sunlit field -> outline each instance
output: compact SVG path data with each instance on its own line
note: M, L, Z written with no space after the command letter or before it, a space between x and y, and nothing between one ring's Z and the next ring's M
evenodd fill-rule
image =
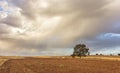
M0 66L5 62L9 59L0 59Z
M0 59L0 66L2 66L2 64L3 64L7 61L11 59L21 59L25 57L15 56L1 56Z
M83 58L77 57L73 58L69 56L56 56L52 57L46 56L37 56L35 57L6 57L0 61L2 65L1 65L0 69L0 73L120 73L120 57L116 56L95 56L81 57Z

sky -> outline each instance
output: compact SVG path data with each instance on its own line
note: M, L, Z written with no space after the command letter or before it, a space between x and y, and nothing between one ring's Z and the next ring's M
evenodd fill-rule
M91 54L99 53L108 54L116 54L120 53L120 4L120 0L0 0L0 55L4 55L31 56L38 56L36 55L44 56L48 56L67 55L71 55L73 51L73 47L77 44L82 43L86 44L90 49Z

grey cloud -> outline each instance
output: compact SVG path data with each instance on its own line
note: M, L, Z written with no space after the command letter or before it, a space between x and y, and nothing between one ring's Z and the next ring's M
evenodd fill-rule
M70 0L69 1L67 0L63 0L59 1L51 0L52 1L45 0L49 3L50 3L48 8L44 9L43 9L36 5L38 1L39 2L41 3L42 0L36 0L35 2L32 0L27 1L23 0L16 0L18 1L14 0L11 0L13 4L14 4L24 10L23 11L22 13L31 17L37 17L35 16L43 14L48 16L51 15L49 16L61 15L65 15L73 13L79 13L81 15L86 16L90 15L91 17L93 13L95 17L95 15L96 14L96 16L99 15L94 12L97 12L98 10L98 14L100 9L104 8L105 5L109 3L109 1L103 0L102 1L96 0L88 1L78 0L74 1Z
M3 23L13 27L20 27L22 23L22 21L20 17L14 16L8 16L8 17L1 21L1 23Z
M5 24L0 24L0 35L4 34L8 34L10 31L11 30L7 28L9 27Z
M115 46L119 46L119 41L116 41L120 39L116 39L106 40L97 39L95 38L102 34L107 33L119 33L119 31L120 31L118 27L115 27L115 24L113 24L120 20L118 19L120 15L118 12L120 11L119 8L114 9L115 7L111 8L110 4L114 3L114 1L108 0L93 0L89 1L81 0L62 0L58 1L54 0L48 1L50 0L46 0L44 1L49 3L48 7L44 8L42 8L39 6L42 1L43 0L35 0L37 1L29 0L30 1L24 0L8 0L15 6L16 6L21 9L20 14L22 15L18 16L8 16L2 23L25 30L24 32L22 32L24 35L17 33L11 37L13 38L8 40L6 37L4 40L4 41L11 43L12 43L12 47L21 48L31 49L46 50L47 52L47 48L72 48L76 43L80 42L80 40L86 41L87 44L93 47L98 48L110 47ZM46 17L48 18L57 17L55 16L60 16L61 18L59 23L58 24L56 23L57 26L55 26L49 23L44 27L49 27L43 30L43 27L41 27L44 22L42 23L41 19L37 19ZM24 26L26 25L26 31L25 28L21 24L25 21L29 23L25 23ZM30 33L32 32L37 36L31 37L34 35ZM44 31L45 32L41 34L43 35L40 35L41 33L40 31ZM53 30L50 29L52 28L47 26L52 26L53 28ZM38 30L40 30L39 31L35 31ZM115 43L117 44L112 44Z

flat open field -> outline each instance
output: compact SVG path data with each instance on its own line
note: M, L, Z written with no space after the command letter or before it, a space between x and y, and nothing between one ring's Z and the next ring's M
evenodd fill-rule
M24 57L11 56L0 56L0 66L10 59L23 59Z
M59 58L53 57L55 58L49 57L51 58L45 57L47 58L32 58L16 59L10 59L5 62L0 68L0 73L120 73L120 61L118 60L117 59L119 59L119 57L116 59L115 57L115 60L103 59L86 58L81 58L83 59L77 58L67 58L69 57L65 58L66 57Z
M8 59L0 59L0 66L5 63Z

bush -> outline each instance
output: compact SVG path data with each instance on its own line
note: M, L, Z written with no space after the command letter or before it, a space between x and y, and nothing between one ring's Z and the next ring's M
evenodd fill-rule
M113 56L111 53L110 56Z
M99 54L102 56L104 54Z
M120 56L120 53L117 55Z
M98 55L98 53L95 54Z

